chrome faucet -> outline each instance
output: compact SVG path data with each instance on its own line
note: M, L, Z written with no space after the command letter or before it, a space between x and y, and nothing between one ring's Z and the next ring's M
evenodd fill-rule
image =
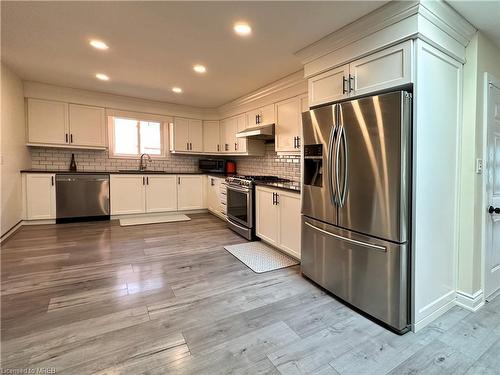
M145 153L141 155L140 160L139 170L142 171L146 170L147 166L147 165L144 161L144 156L147 156L147 160L150 162L152 162L152 160L149 154Z

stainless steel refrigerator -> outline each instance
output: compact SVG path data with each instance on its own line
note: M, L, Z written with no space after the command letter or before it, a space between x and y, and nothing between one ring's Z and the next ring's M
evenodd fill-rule
M315 109L303 114L304 170L302 185L302 273L336 296L380 321L396 331L403 333L409 329L410 317L409 293L410 271L409 225L410 211L411 95L404 90L340 103Z

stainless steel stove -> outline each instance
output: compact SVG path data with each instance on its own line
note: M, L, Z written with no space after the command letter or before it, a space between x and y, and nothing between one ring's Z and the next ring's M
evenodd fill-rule
M255 240L255 198L254 187L256 182L286 182L288 180L273 176L254 176L235 175L226 178L227 188L227 213L228 227L248 240Z

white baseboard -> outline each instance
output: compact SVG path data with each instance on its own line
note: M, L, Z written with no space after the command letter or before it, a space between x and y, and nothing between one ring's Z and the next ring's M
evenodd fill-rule
M15 233L23 224L23 220L21 220L15 225L0 237L0 243L2 243Z
M485 304L483 292L484 291L480 290L472 294L461 291L457 291L457 297L455 301L457 305L466 309L470 311L474 312L481 308Z
M449 310L456 305L456 298L454 298L449 301L428 315L426 316L418 322L414 323L412 327L412 331L416 333Z

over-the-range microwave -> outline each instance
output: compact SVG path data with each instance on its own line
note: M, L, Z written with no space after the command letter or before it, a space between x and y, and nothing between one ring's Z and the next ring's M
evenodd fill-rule
M226 171L226 160L222 159L199 159L199 170L204 172L219 173L225 173Z

